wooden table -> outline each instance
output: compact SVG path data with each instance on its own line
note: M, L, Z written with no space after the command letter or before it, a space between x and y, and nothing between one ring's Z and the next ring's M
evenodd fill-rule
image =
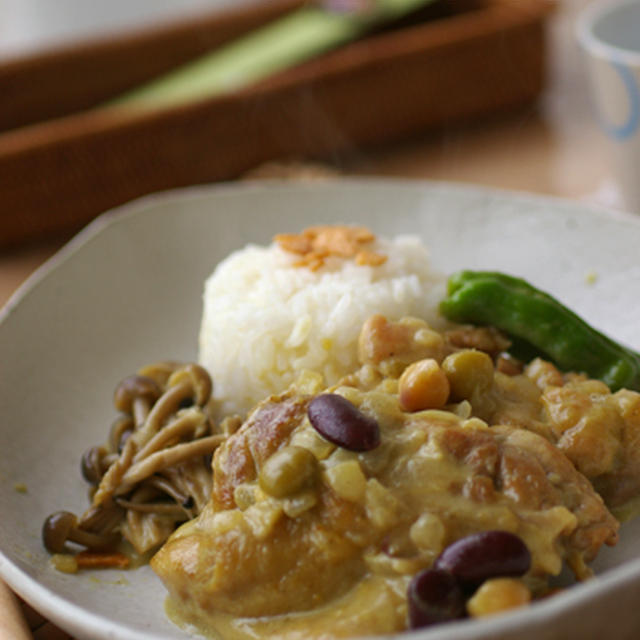
M443 131L414 139L408 143L362 153L347 160L340 170L349 175L397 176L473 183L493 187L547 194L617 207L618 198L610 171L604 139L596 128L590 104L583 63L572 32L575 15L589 0L560 0L560 5L549 26L549 85L538 104L511 116ZM36 244L16 248L0 254L0 305L4 304L21 283L69 238L53 237ZM29 610L28 619L36 638L68 638Z

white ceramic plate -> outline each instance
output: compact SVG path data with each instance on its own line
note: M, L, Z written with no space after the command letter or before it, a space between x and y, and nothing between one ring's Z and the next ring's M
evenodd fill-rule
M41 522L53 510L84 511L87 491L78 471L78 460L87 446L103 441L113 415L111 396L115 383L141 365L159 359L190 359L196 356L202 282L221 258L250 241L268 242L275 232L299 230L316 223L347 222L367 224L379 234L417 233L430 245L435 266L446 272L465 267L501 269L526 278L554 293L602 330L640 349L640 223L575 204L542 198L436 184L364 180L301 185L265 184L198 189L148 198L99 219L34 276L9 303L0 318L0 575L27 601L78 638L148 640L152 638L185 638L185 633L168 622L163 612L164 589L149 568L66 575L51 569L40 539ZM522 611L490 620L459 623L406 637L469 639L640 638L640 525L624 525L619 547L603 551L597 562L598 579ZM26 494L15 490L19 482L27 487Z

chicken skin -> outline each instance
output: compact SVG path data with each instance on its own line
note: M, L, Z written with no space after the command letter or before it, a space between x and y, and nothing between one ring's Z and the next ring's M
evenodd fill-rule
M459 348L420 321L409 319L393 325L380 317L364 328L361 343L362 368L331 389L323 389L320 377L309 376L294 388L263 401L217 451L213 461L214 483L210 502L200 517L178 529L151 562L170 593L173 610L180 610L183 620L236 637L319 638L393 632L406 628L406 587L412 575L429 566L447 545L471 533L497 528L519 535L531 552L532 564L525 578L534 590L542 588L548 575L558 575L565 561L579 579L589 576L588 565L602 545L616 543L618 523L584 474L555 443L540 388L530 375L518 374L531 397L524 403L534 416L529 426L510 409L515 400L494 380L485 393L484 404L474 397L435 408L406 411L400 399L401 373L411 361L432 358L440 362ZM309 406L313 399L328 393L342 397L380 428L379 444L368 451L357 451L326 439L309 420Z

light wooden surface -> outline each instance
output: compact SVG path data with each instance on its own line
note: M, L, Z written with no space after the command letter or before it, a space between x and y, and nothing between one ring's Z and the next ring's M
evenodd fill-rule
M610 171L605 142L596 127L591 109L583 63L573 35L574 16L589 0L560 0L559 8L549 24L549 78L548 87L539 103L519 113L489 122L477 123L418 138L396 146L357 154L342 162L340 170L348 174L396 176L475 183L487 186L547 194L615 207L619 203ZM52 238L37 245L17 248L0 254L0 305L4 304L23 281L65 242L66 238ZM28 619L36 638L65 638L32 611L28 611ZM4 598L5 616L9 616L11 599Z

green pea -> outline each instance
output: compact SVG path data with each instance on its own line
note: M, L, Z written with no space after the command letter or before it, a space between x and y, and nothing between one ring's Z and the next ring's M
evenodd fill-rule
M317 477L318 469L318 462L314 455L306 448L295 446L286 446L273 454L264 464L259 474L259 484L264 492L276 498L283 498L294 494L312 485Z

